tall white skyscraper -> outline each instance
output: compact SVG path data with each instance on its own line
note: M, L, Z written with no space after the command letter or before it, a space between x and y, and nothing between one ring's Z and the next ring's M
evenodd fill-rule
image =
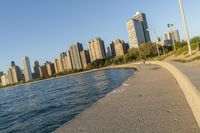
M80 52L83 51L83 47L81 43L74 43L76 44L72 44L69 51L70 51L71 62L73 67L73 69L75 69L79 70L83 68L82 65L81 59Z
M27 82L33 79L32 76L31 68L30 63L30 61L28 57L24 57L22 60L23 69L25 81Z
M143 30L142 23L141 23L137 20L133 19L129 19L131 20L128 20L127 25L127 29L129 37L129 42L130 40L131 47L135 48L139 48L139 45L146 42L145 39L144 33Z
M136 48L138 48L140 44L147 42L148 42L152 41L150 39L149 31L148 30L148 26L145 14L140 12L136 12L136 14L133 18L129 19L127 23L126 24L128 33L131 46L131 47Z

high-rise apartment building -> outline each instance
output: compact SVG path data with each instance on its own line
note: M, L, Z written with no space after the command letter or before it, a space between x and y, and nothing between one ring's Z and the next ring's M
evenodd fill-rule
M58 71L60 72L64 72L63 64L62 59L58 59Z
M84 50L80 52L81 59L82 63L83 69L86 69L88 64L90 63L90 59L89 52L90 51Z
M55 59L53 63L54 63L55 71L56 73L60 73L64 72L64 69L63 68L61 59Z
M96 38L96 40L93 40L89 41L88 48L89 48L89 52L91 61L92 62L98 59L105 59L106 57L105 47L104 42L101 38L97 37L99 38Z
M69 50L70 51L70 55L73 69L77 69L78 70L83 69L80 55L80 52L83 51L83 47L81 43L74 43L76 44L72 44Z
M109 45L107 48L106 57L109 58L113 57L112 54L111 47Z
M33 79L32 76L31 68L30 63L30 61L28 57L24 57L22 60L22 62L24 77L25 81L27 82Z
M61 66L64 72L65 69L66 71L66 63L67 63L65 59L67 58L65 58L67 54L65 53L67 52L62 52L60 55Z
M148 26L145 14L140 12L136 12L136 14L133 18L129 19L127 23L126 23L129 39L131 47L135 48L139 48L139 45L146 42L150 42L150 40L151 42L149 33L148 28Z
M14 61L12 61L11 64L11 68L7 69L7 76L9 84L12 84L20 82L22 80L22 76L21 69L20 70L19 66L16 66Z
M173 38L175 42L180 42L180 38L179 31L176 29L174 29L171 33Z
M67 70L72 70L73 69L72 64L70 53L70 51L67 52L67 58L66 56L67 60L66 58L67 64Z
M40 66L38 61L34 61L33 65L34 73L34 77L35 79L40 78L40 71L39 70Z
M171 30L173 31L165 32L164 34L165 40L167 40L171 41L171 44L174 39L174 42L180 42L180 38L179 31L176 29Z
M129 45L122 40L118 39L113 41L112 41L111 45L110 43L111 51L113 56L121 56L127 53L129 48Z
M110 50L113 58L114 57L116 56L115 48L113 43L110 44Z
M68 67L67 69L67 54L68 53L64 52L60 54L60 58L62 62L62 64L63 70L67 71Z
M68 66L67 61L68 63L67 59L68 61L67 55L67 53L64 57L63 61L64 71L67 71L68 70Z
M9 84L8 77L8 75L2 75L1 78L1 82L2 86L5 86Z
M21 69L20 70L19 66L15 66L11 67L11 69L13 78L13 82L16 83L20 82L22 80L22 76Z
M12 70L10 67L8 70L7 68L7 72L8 84L11 84L9 85L13 84L14 84L13 76L12 71Z
M130 40L131 47L135 48L139 48L139 45L146 42L143 30L142 23L137 20L131 19L129 21L128 19L127 25L127 29L129 37L129 42Z
M48 74L46 63L44 65L39 67L40 77L43 78L48 78L49 77Z
M55 74L55 68L54 63L49 62L46 64L48 76L51 77Z
M59 73L58 66L58 59L56 59L52 62L54 63L55 71L57 73Z

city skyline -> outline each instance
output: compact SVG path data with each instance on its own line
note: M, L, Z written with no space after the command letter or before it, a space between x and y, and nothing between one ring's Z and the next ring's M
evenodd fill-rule
M22 58L21 62L22 66L22 69L18 66L15 63L15 61L11 61L10 66L5 73L1 72L0 73L0 87L3 86L18 84L22 83L31 82L35 80L38 80L50 78L57 76L69 74L71 72L82 71L90 69L90 66L88 69L88 64L94 62L98 60L102 60L101 61L113 58L117 56L117 57L125 55L128 51L129 47L129 44L124 42L123 40L118 39L111 42L110 47L111 51L109 52L113 54L107 56L106 53L105 49L104 40L99 37L96 37L98 38L88 41L88 49L83 49L83 45L80 43L75 43L71 45L69 49L65 52L60 53L60 57L55 59L52 64L52 61L46 61L42 66L36 59L33 64L32 66L30 63L29 57L26 56ZM31 69L32 67L33 71Z
M164 3L168 4L161 12L159 17L163 19L158 20L157 13L161 8L151 4L141 4L145 1L137 2L123 1L119 1L115 3L112 1L107 2L103 1L97 2L99 1L93 2L88 0L84 3L80 2L77 4L77 2L65 2L61 1L56 4L52 6L53 2L48 2L50 3L36 1L35 3L31 2L24 2L24 5L20 5L21 2L17 3L2 2L1 15L4 21L0 22L1 26L0 39L0 45L3 51L0 57L1 62L0 67L0 71L5 71L8 67L10 65L10 61L14 60L21 67L20 59L26 55L30 57L32 67L33 61L37 60L40 62L44 62L47 60L52 60L59 56L58 54L69 49L70 45L75 42L81 42L84 48L87 48L88 41L98 36L102 37L104 39L106 47L109 45L112 40L119 38L129 43L125 24L128 19L135 14L135 12L139 10L146 13L148 21L149 27L155 28L161 37L164 38L164 32L167 31L167 23L172 23L180 30L181 40L184 37L180 13L178 6L178 2L173 2L169 1ZM184 6L186 11L186 15L191 35L191 37L199 35L198 28L191 28L195 26L195 22L191 22L191 19L194 20L196 19L195 15L196 14L187 9L199 4L197 0L193 0L193 2L183 1ZM60 12L70 5L78 7L77 11L64 14ZM82 10L89 6L94 6L92 9L95 9L95 2L99 4L99 6L93 14L90 10ZM47 7L51 7L52 10L54 6L55 7L54 11L50 11L50 13L55 13L47 18L41 19L48 13ZM111 11L112 6L119 7L128 8L124 11L120 10L121 11ZM86 15L84 20L82 16L80 27L78 25L79 23L77 18L82 15L81 11ZM33 18L32 18L21 11L26 11L32 14ZM60 14L59 19L55 21L52 20L58 14ZM105 6L105 12L101 10L100 5ZM73 30L69 27L74 25L78 26ZM165 10L170 4L171 10ZM38 11L34 12L36 6L40 10ZM11 20L16 20L16 24L13 24ZM88 31L87 35L83 35L84 31ZM99 24L100 19L106 20L100 23ZM109 21L111 18L113 21L111 25ZM18 8L22 6L28 6L20 9ZM62 28L56 24L61 23ZM59 28L59 29L52 32L55 28ZM191 12L191 17L187 14ZM69 21L65 21L69 16ZM7 11L11 8L13 8L11 11ZM102 16L98 19L97 19L99 15ZM47 20L51 20L48 24ZM20 32L18 28L22 28ZM103 13L108 11L108 14ZM30 20L35 20L31 23ZM52 24L55 27L51 28ZM4 29L3 26L8 26ZM51 34L46 34L51 31ZM31 35L24 35L28 33ZM22 21L21 25L18 24ZM83 7L79 6L83 4ZM26 7L32 7L29 9ZM17 13L13 13L14 10ZM156 2L160 3L158 0ZM151 33L151 38L153 37ZM97 15L95 18L95 14ZM162 29L158 29L158 27ZM27 30L24 28L28 28ZM75 3L78 5L73 4ZM32 29L37 28L34 30Z

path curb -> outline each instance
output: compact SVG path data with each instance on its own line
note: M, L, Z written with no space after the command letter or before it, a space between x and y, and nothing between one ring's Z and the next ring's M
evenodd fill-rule
M149 63L159 65L164 68L168 70L174 77L178 83L183 92L186 97L188 103L192 111L199 126L200 128L200 92L195 86L189 78L184 74L178 68L171 64L166 62L154 61L153 61Z

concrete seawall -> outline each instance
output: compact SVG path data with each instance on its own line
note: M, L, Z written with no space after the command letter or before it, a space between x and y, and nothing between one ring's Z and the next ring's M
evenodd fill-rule
M200 128L200 93L199 91L194 85L188 77L183 74L180 70L173 65L169 63L165 62L162 62L156 61L154 62L150 62L150 64L156 64L161 66L166 69L174 76L178 83L180 87L183 91L188 103L189 104L192 111L199 126Z

